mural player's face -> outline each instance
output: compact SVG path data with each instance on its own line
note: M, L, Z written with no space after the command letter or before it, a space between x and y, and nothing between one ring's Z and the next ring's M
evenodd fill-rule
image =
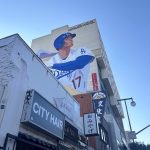
M71 36L67 37L64 41L64 47L67 48L68 47L69 48L73 46L73 40Z

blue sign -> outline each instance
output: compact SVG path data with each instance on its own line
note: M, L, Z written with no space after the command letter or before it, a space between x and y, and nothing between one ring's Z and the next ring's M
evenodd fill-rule
M32 126L33 127L40 129L45 132L55 136L61 139L65 138L64 137L64 125L65 117L63 113L62 113L57 109L37 92L33 90L29 91L28 90L25 101L24 106L22 117L22 121L21 122Z
M97 114L98 122L99 123L101 123L103 118L105 107L106 100L106 96L104 92L98 91L100 92L94 92L92 97L93 101L93 109L96 114Z

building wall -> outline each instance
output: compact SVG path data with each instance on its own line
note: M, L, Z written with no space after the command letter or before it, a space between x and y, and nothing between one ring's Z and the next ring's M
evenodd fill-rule
M108 136L108 144L107 146L105 142L100 139L100 136L88 137L88 142L90 147L92 147L96 150L105 150L108 145L109 148L110 146L112 150L117 150L117 146L118 147L116 139L120 141L121 139L121 138L117 136L120 135L120 131L121 132L119 128L116 124L114 121L113 115L109 112L109 115L105 113L104 118L102 122L102 126L104 127L106 132L107 132ZM91 93L85 93L87 94L82 94L74 95L74 97L80 104L80 113L81 117L86 113L93 112L93 108L92 95ZM106 107L107 107L108 107L108 103L106 103ZM105 107L105 112L106 110L106 108ZM115 123L115 125L113 124Z
M82 24L71 27L67 26L64 26L60 28L53 30L52 30L51 34L45 36L32 40L32 43L31 48L36 52L41 49L46 50L48 50L52 52L57 52L54 47L53 44L54 40L58 35L68 31L74 33L76 33L76 38L74 38L74 44L73 48L85 47L91 50L94 54L95 56L95 52L94 49L98 49L101 45L101 43L96 39L100 39L98 30L96 22L96 20L91 20L91 21L83 23ZM94 62L90 64L90 73L88 77L87 84L87 91L93 91L94 89L99 90L100 90L100 82L98 74L97 62L95 59ZM92 81L92 74L96 74L97 76L96 81L97 79L97 88L93 86L94 78ZM48 59L46 59L44 60L45 65Z
M97 75L98 84L100 85L100 78L99 80L98 69L98 64L101 68L101 76L105 83L110 96L110 101L112 105L117 105L117 99L121 99L120 98L116 84L110 67L106 52L105 51L103 44L98 27L96 20L97 19L94 19L89 21L70 27L68 25L52 30L50 34L37 38L32 40L31 48L36 52L41 49L46 50L53 52L57 52L54 47L53 44L55 38L59 35L65 32L69 32L76 33L76 38L74 38L74 44L73 48L84 47L85 47L91 50L94 54L96 58L96 62L94 62L92 63L90 73L91 73L95 72ZM88 83L88 91L93 91L93 88L91 76L89 76ZM120 105L116 107L118 109L119 115L121 115L123 118L123 113L122 106ZM100 86L99 87L99 91L100 90Z
M83 116L83 114L86 113L93 112L92 99L91 94L87 94L89 93L85 94L82 94L74 95L74 97L80 104L80 116L84 117Z
M55 38L59 35L64 32L68 32L76 33L76 38L74 38L74 48L82 47L86 47L91 50L94 54L96 58L91 67L90 73L96 73L98 78L99 90L101 90L101 83L102 81L107 91L109 99L108 99L112 110L111 117L105 117L109 120L111 120L110 123L113 124L113 121L109 118L114 117L117 121L119 129L120 127L124 132L122 121L122 117L124 117L122 106L122 104L118 105L117 99L120 99L119 93L116 85L110 65L107 56L102 40L100 34L97 23L95 19L89 21L70 27L67 25L56 29L51 31L51 33L45 36L40 37L35 39L33 39L32 43L31 48L36 52L40 49L48 50L52 52L57 52L54 47L53 44ZM89 106L90 102L88 100L89 97L86 98L88 102L84 103L83 102L81 97L83 96L79 95L81 96L76 96L76 97L80 103L81 107L81 115L83 114L82 113L87 111L91 111L91 106ZM90 75L88 82L89 82L88 86L89 92L94 90L93 89L92 80ZM113 135L116 132L114 127L110 129L113 130ZM75 91L70 94L74 95ZM83 105L84 107L81 106Z
M21 132L28 135L28 134L49 143L53 142L52 138L48 134L47 136L42 132L36 128L29 127L22 123L21 122L21 118L24 106L24 102L27 91L33 89L39 93L46 99L48 103L50 103L60 111L66 115L65 120L67 121L79 131L83 134L82 125L80 121L80 105L64 88L54 77L44 64L34 53L31 49L21 38L18 34L5 38L0 40L0 58L1 56L0 63L0 97L1 95L0 104L0 147L3 147L6 137L7 133L17 137L19 132ZM59 104L55 100L59 100ZM55 139L55 145L57 142ZM41 115L44 116L44 113Z
M91 94L87 93L88 94L79 94L74 96L74 97L80 104L80 115L82 118L85 113L93 112L92 99ZM88 144L89 142L88 146L93 147L95 150L96 148L96 138L94 137L88 137Z

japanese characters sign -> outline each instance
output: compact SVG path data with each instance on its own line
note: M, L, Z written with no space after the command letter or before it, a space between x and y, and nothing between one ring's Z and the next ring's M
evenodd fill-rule
M99 135L99 130L97 121L97 117L96 113L87 113L89 114L84 114L83 119L84 128L84 132L85 136L92 136Z
M101 123L102 121L102 119L104 114L106 99L106 95L102 92L101 91L93 93L93 109L94 111L97 115L98 119L98 123Z

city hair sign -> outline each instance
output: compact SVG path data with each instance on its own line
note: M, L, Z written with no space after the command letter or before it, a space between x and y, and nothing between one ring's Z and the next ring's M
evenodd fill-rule
M65 115L62 113L57 109L50 103L38 93L34 90L32 90L27 92L24 104L22 115L21 122L30 126L36 129L37 128L41 130L43 133L43 131L48 134L50 134L59 138L62 139L64 138L64 129Z

